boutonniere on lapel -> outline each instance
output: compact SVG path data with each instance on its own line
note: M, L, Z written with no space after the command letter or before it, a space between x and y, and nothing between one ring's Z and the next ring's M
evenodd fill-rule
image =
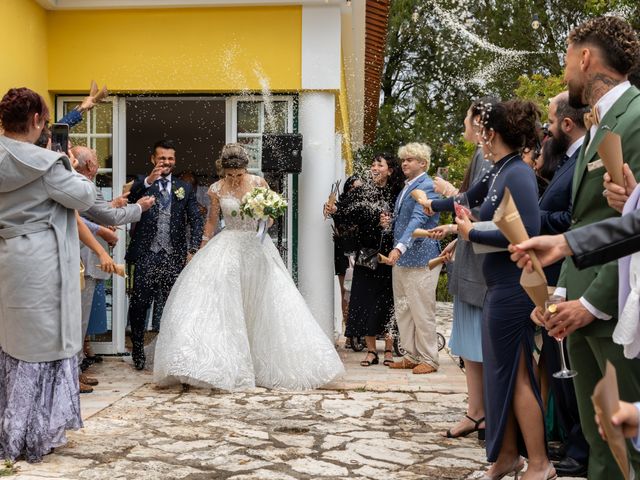
M174 193L177 199L180 200L184 199L185 195L185 191L183 187L180 187L174 191Z

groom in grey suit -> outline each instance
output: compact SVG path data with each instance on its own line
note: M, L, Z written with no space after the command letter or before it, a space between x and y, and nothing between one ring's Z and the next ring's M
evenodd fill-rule
M96 201L91 208L82 213L83 217L101 226L101 228L126 224L139 221L142 213L150 208L154 203L154 197L141 197L136 204L128 204L122 207L116 208L108 201L104 199L102 194L93 183L96 194ZM84 339L87 331L96 281L109 278L110 274L103 272L97 267L100 263L96 254L89 248L81 244L81 258L85 266L85 287L81 293L82 317L82 334ZM95 180L99 165L95 151L83 146L75 146L71 151L78 162L76 171L92 181ZM117 238L114 233L112 239L108 240L111 245L115 245Z

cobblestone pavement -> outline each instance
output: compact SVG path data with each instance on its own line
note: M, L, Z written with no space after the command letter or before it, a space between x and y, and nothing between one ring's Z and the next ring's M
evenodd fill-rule
M184 392L181 388L157 389L150 381L150 374L136 374L122 361L106 361L94 372L102 381L96 392L82 397L84 415L90 414L82 431L69 433L69 444L45 458L44 463L31 465L19 461L18 479L60 478L67 479L230 479L237 480L344 479L475 479L486 467L484 450L474 435L463 439L444 439L438 435L464 414L466 394L458 390L465 380L454 359L445 352L441 355L442 368L447 374L415 376L402 371L392 378L382 365L364 369L356 365L363 353L350 353L340 348L348 373L332 385L336 390L320 390L305 392L278 392L261 389L239 393L194 389ZM450 307L440 305L440 330L446 333ZM110 399L110 405L95 413L101 396ZM123 377L133 378L129 394L121 382ZM375 380L367 384L364 372ZM119 393L125 395L118 399L112 399Z

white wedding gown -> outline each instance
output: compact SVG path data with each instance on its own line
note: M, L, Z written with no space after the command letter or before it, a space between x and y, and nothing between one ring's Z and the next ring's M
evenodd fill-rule
M296 287L269 236L262 243L256 235L257 221L239 216L240 201L232 195L219 195L219 182L210 187L219 198L226 227L197 253L178 278L165 305L154 357L154 381L160 385L186 383L195 386L228 390L247 389L257 386L276 389L297 390L312 389L326 384L345 370L333 344L317 323Z

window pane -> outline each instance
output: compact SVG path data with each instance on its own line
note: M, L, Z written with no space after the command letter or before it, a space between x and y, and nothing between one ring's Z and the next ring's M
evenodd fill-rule
M288 106L288 102L284 101L265 102L265 133L287 133Z
M111 103L101 103L96 105L92 111L91 110L91 115L94 116L95 128L95 132L91 133L101 133L99 134L108 133L112 133L112 119L113 107Z
M96 175L95 182L102 193L105 200L110 201L113 199L112 183L113 183L112 177L112 173L99 173Z
M260 133L260 120L261 102L238 102L237 107L238 120L237 123L237 129L238 133Z
M95 142L95 147L100 168L113 168L112 153L112 139L108 138L98 138L94 140Z
M261 138L245 138L238 138L238 143L242 144L245 148L250 157L248 168L253 169L258 169L260 168L261 144Z
M71 133L82 134L87 133L87 126L86 115L83 115L83 120L79 123L71 128ZM63 104L63 116L64 116L76 107L80 105L80 102L75 101L67 102L65 101Z
M87 146L87 137L83 135L84 136L76 136L70 135L70 141L73 147L74 146Z

